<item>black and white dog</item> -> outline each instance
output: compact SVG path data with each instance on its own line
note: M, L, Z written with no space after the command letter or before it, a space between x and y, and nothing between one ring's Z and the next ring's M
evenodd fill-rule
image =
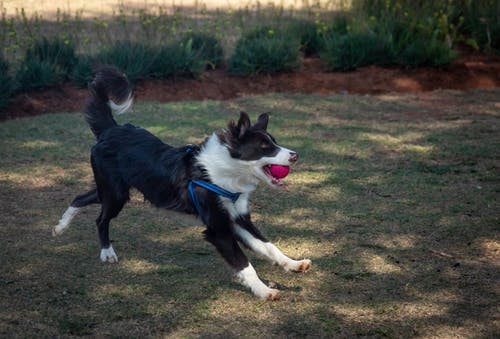
M272 164L289 166L297 161L297 153L278 145L273 137L267 132L268 114L261 114L256 123L252 126L248 115L242 112L237 123L231 121L225 130L213 134L200 145L189 145L182 147L173 147L164 143L146 130L127 124L121 126L116 123L111 112L124 113L132 104L132 90L127 78L119 71L111 67L101 67L89 87L91 95L85 110L85 118L98 141L91 151L91 163L95 180L96 188L75 198L53 230L53 235L59 235L67 229L71 221L82 207L92 204L101 204L101 211L96 221L101 248L100 257L103 262L117 262L118 258L109 240L109 222L119 214L129 198L129 189L134 186L155 206L198 215L206 225L205 239L213 244L234 271L239 281L250 289L259 298L271 300L279 299L279 291L268 287L263 283L239 246L238 242L289 271L306 272L311 266L311 260L292 260L266 239L251 221L249 210L249 196L261 180L272 186L282 185L281 179L274 177L269 169Z

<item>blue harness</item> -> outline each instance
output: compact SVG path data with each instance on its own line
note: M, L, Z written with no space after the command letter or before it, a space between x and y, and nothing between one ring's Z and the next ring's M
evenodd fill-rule
M194 179L189 181L188 186L188 191L193 204L198 214L203 220L205 223L205 219L201 211L201 206L198 198L195 191L195 186L199 186L220 196L230 199L234 203L237 201L241 193L239 192L234 193L226 190L219 186L202 180ZM189 153L193 151L191 144L186 147L186 153Z
M205 223L205 219L201 212L201 208L200 203L195 191L195 185L201 187L214 193L220 196L230 199L234 204L242 193L238 192L234 193L226 190L217 185L202 180L194 179L189 181L188 188L189 195L198 214L203 220Z

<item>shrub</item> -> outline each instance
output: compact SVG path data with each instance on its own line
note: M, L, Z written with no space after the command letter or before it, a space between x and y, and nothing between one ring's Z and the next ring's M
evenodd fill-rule
M429 40L419 39L408 45L398 56L398 62L403 65L411 67L426 66L439 66L447 64L451 62L455 56L454 52L446 43L436 40Z
M266 27L262 27L242 37L236 44L235 51L228 61L229 67L229 72L236 75L252 75L262 73L272 73L280 71L292 71L300 66L299 49L300 51L300 43L298 39L279 30Z
M15 80L15 91L28 91L53 86L67 79L72 69L77 62L77 60L72 43L58 38L50 40L44 38L35 42L31 47L26 50L25 57L16 73Z
M131 82L135 82L150 77L151 69L152 66L155 61L158 50L145 44L129 41L119 41L106 48L97 55L95 59L95 64L105 64L112 65L123 71ZM81 67L80 71L84 70L89 65L84 63L89 61L87 60L78 67Z
M43 61L35 58L24 59L17 71L15 80L16 84L16 91L22 92L45 88L53 86L61 82L63 78L63 74L56 65L44 60Z
M0 112L6 107L11 97L13 90L12 80L9 74L9 66L7 62L0 56Z
M153 47L145 44L128 41L118 42L100 53L94 57L86 56L80 57L78 63L74 68L71 78L78 86L85 87L92 80L94 67L101 64L112 65L122 70L132 82L149 78L165 78L177 76L186 76L197 77L202 74L209 63L211 65L222 61L222 57L217 57L214 41L197 36L189 39L186 37L178 42L173 42L160 47ZM204 47L208 42L212 43L210 48ZM196 42L196 48L192 47Z
M78 62L73 69L72 73L69 78L79 87L86 88L89 83L93 78L93 70L96 63L96 59L90 56L85 55L78 57Z
M337 34L344 35L348 33L349 31L350 23L351 19L347 16L343 14L342 15L338 15L334 17L331 23L325 28L327 36L331 34Z
M300 42L300 50L307 56L316 55L322 50L324 45L323 28L318 21L317 23L306 20L301 20L292 22L288 28L289 32L294 36L298 38Z
M205 61L206 67L214 69L221 66L224 60L224 54L223 49L219 41L214 37L210 35L203 33L189 33L184 36L181 43L185 46L191 43L192 52L198 55L197 57Z
M27 49L25 59L29 64L32 60L36 60L46 64L52 64L62 75L67 76L69 75L73 67L77 62L74 45L68 40L63 40L59 38L55 38L49 41L46 37L41 40L36 41L32 47Z
M321 57L325 62L328 68L332 70L351 70L363 66L375 64L376 65L387 65L394 62L394 51L388 38L371 32L364 33L350 33L343 35L333 35L325 40L325 50L321 53Z
M278 35L279 36L284 34L283 30L281 28L265 25L264 26L260 26L253 29L245 33L242 37L243 40L251 40L258 39L267 38L274 35Z
M156 57L151 69L152 76L156 78L165 78L179 76L187 76L196 77L200 76L205 69L207 64L206 59L201 56L202 52L193 48L193 39L189 39L184 42L173 42L162 47Z
M477 48L481 47L485 50L500 53L500 1L482 0L471 1L465 0L459 0L457 5L452 7L452 16L454 21L461 25L461 30L466 36L465 42L475 44Z

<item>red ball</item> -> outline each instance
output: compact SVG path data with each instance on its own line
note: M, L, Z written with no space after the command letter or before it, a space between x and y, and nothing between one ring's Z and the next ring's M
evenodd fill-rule
M288 166L276 165L270 165L270 173L271 173L273 177L280 179L286 177L288 174L290 170L290 167Z

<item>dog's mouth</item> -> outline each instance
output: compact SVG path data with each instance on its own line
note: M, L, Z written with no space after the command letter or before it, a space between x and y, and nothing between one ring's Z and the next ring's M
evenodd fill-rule
M273 185L279 186L283 185L282 179L288 175L289 170L290 166L277 165L269 164L262 167L263 172Z

